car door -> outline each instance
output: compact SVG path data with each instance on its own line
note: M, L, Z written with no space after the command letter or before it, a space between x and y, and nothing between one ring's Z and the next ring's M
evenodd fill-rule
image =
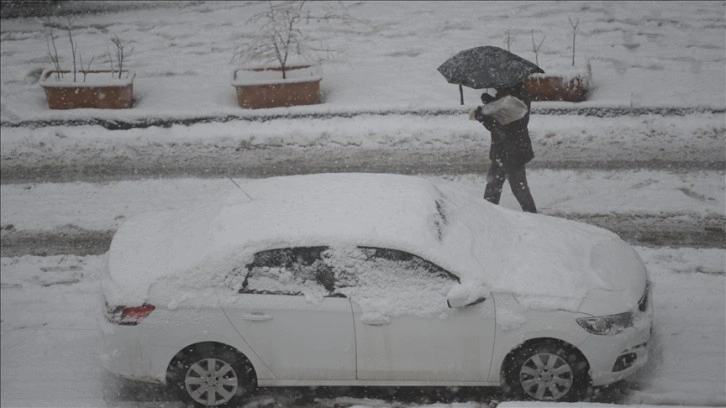
M332 292L332 276L318 256L324 248L284 248L257 253L253 263L246 267L247 271L240 292L241 301L224 310L233 326L279 381L334 380L355 379L355 340L351 305L348 298Z
M495 319L493 298L470 306L454 309L447 307L446 296L449 290L459 282L457 278L435 265L411 254L378 248L364 248L364 262L356 267L357 281L354 289L349 291L353 305L357 350L357 379L362 380L382 380L406 382L461 383L487 381L494 341Z

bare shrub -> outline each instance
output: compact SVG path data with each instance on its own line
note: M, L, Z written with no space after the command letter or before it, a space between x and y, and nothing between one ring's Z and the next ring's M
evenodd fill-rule
M285 1L279 2L267 1L267 9L252 16L247 22L261 26L256 37L236 47L232 59L236 58L263 63L275 63L280 68L283 80L285 79L288 66L288 59L293 55L298 55L304 59L319 63L321 52L330 55L334 52L329 49L311 46L311 40L305 31L301 30L301 25L313 22L327 22L335 20L350 22L355 21L347 15L342 8L330 7L330 3L322 2L316 3L327 7L322 14L313 14L305 9L306 1Z
M55 39L59 37L55 33L54 28L60 29L66 31L70 46L73 82L77 82L77 72L83 73L83 81L86 82L86 77L95 58L93 55L87 65L85 65L77 41L74 36L73 29L73 22L69 16L65 24L61 24L54 22L50 17L45 20L43 24L48 27L48 33L46 37L47 51L49 57L54 66L57 78L60 79L62 68L60 63L60 59ZM109 49L108 54L109 61L111 65L111 76L116 76L116 69L118 66L118 73L117 78L121 78L126 59L133 49L127 52L126 48L128 44L123 42L116 34L110 39L114 49L113 55Z

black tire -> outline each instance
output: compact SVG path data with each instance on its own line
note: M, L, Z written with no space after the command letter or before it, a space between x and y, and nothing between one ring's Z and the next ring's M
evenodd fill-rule
M255 373L248 361L238 352L232 348L224 345L207 343L188 347L178 354L170 364L167 373L167 382L172 391L184 402L193 404L198 407L212 407L223 408L236 406L252 394L256 387Z
M504 374L508 396L518 399L540 401L577 401L583 399L590 384L589 373L589 367L586 361L573 349L553 341L526 344L516 351L514 356L506 366Z

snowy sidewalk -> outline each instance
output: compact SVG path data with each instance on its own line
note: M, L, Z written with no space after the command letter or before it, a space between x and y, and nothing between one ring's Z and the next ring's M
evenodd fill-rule
M313 39L314 45L345 53L341 57L323 62L322 105L269 110L274 115L362 112L442 111L460 109L458 87L448 83L435 68L460 50L481 45L504 46L504 32L511 33L511 51L533 61L531 37L546 38L537 60L547 73L571 73L572 41L568 17L581 21L576 50L576 68L582 69L582 61L590 60L593 78L592 93L583 103L549 102L535 103L535 109L580 107L644 108L703 108L721 110L726 106L724 7L722 2L671 2L660 4L645 2L478 2L456 1L402 2L342 2L357 23L304 24L299 27ZM99 112L91 109L56 111L48 109L43 91L37 83L40 71L51 66L46 45L47 30L37 18L3 19L2 40L0 122L19 123L28 121L113 120L128 122L150 118L154 121L203 117L221 118L248 114L238 106L231 82L232 70L246 62L232 59L235 48L259 29L245 21L266 6L265 2L167 2L164 7L130 7L126 11L119 1L105 13L84 13L73 17L74 37L85 58L97 53L96 66L102 67L111 36L117 35L132 48L126 65L137 73L134 88L135 105L132 109ZM58 46L62 67L70 67L68 41L58 38ZM464 88L466 110L478 105L480 90ZM313 9L322 3L310 2Z

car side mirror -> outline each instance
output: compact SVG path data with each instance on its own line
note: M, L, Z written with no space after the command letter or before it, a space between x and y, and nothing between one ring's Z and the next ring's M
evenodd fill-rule
M489 294L485 287L468 285L456 285L451 289L447 295L447 306L450 308L460 308L477 304L485 301Z
M457 297L447 298L447 306L450 308L458 308L470 306L484 302L486 299L484 296L471 302L467 298Z

